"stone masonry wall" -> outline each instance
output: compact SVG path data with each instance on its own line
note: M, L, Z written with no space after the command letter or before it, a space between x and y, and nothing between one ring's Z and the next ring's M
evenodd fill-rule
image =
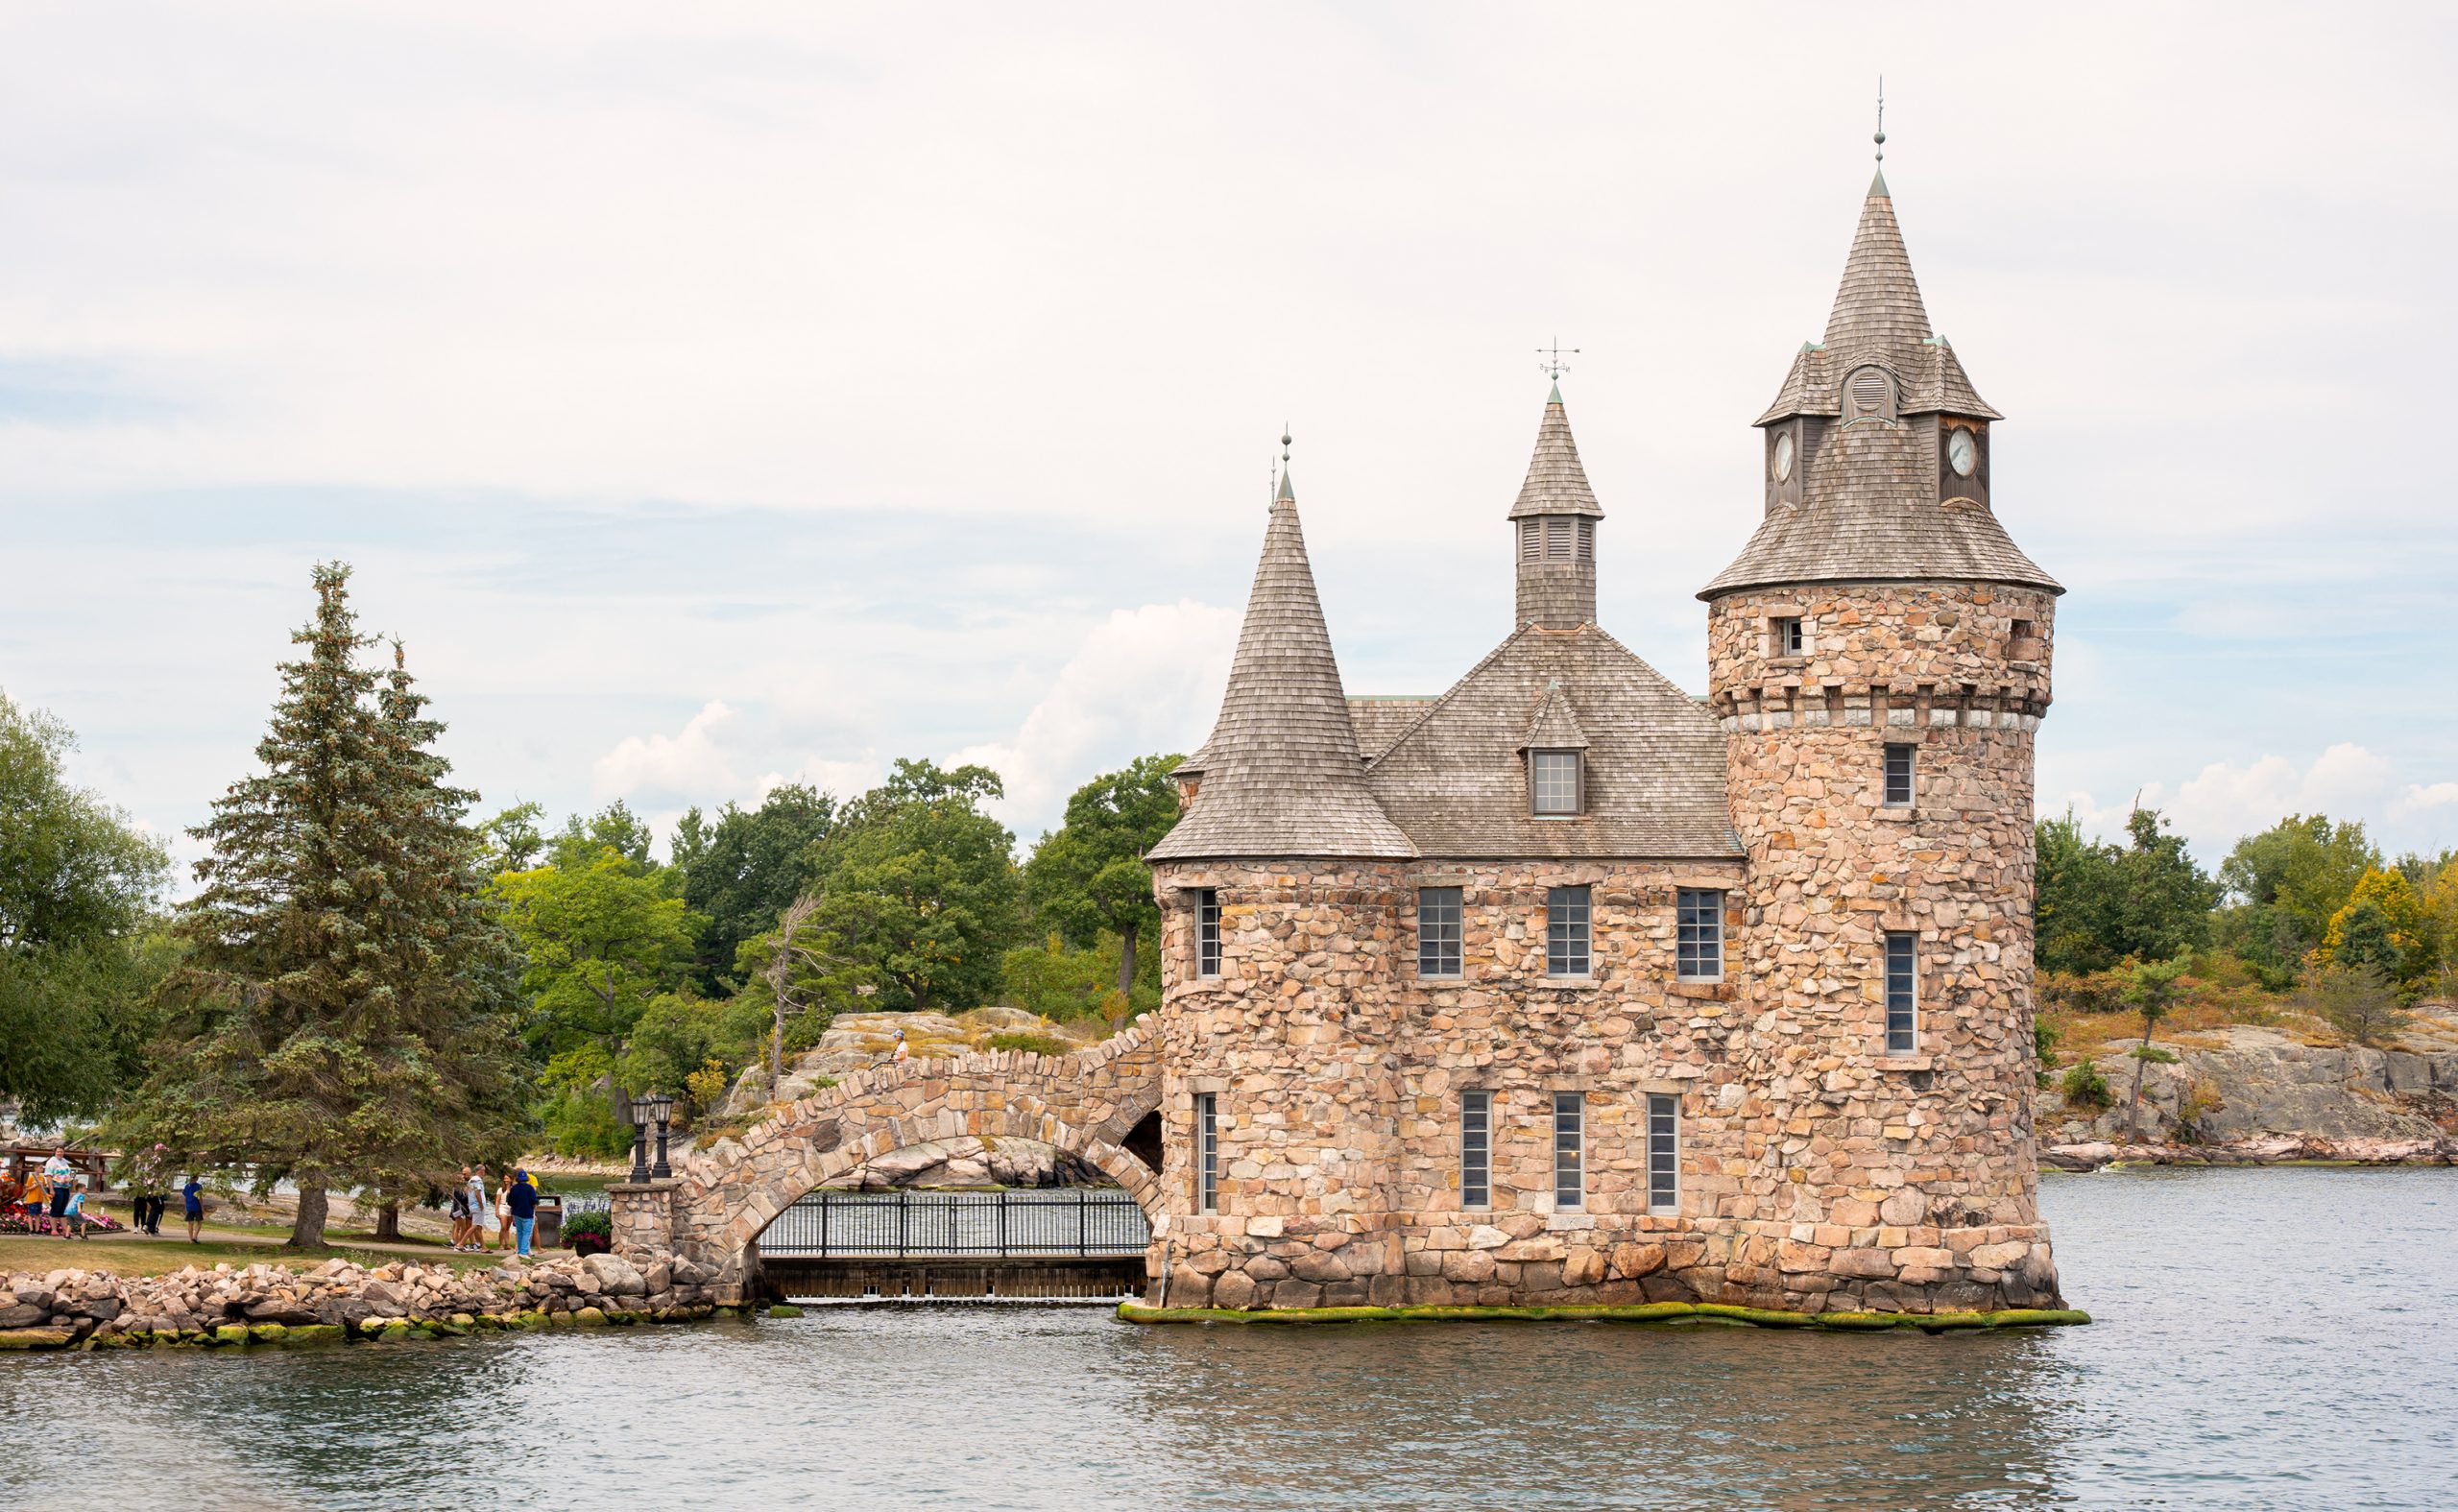
M1824 1222L1766 1220L1764 1164L1784 1140L1750 1046L1760 1017L1740 951L1751 925L1744 867L1711 863L1326 863L1163 867L1155 887L1164 906L1163 1109L1169 1304L1236 1307L1703 1300L1807 1309L2031 1307L2055 1295L2046 1250L2026 1225L1868 1222L1859 1231ZM1675 889L1726 889L1727 979L1707 984L1675 980ZM1464 973L1455 982L1415 977L1414 889L1425 884L1462 888ZM1592 887L1595 972L1575 984L1545 976L1545 901L1553 885ZM1681 1175L1677 1212L1646 1212L1644 1112L1651 1092L1679 1097ZM1554 1211L1552 1094L1580 1091L1586 1111L1585 1200L1579 1211ZM1493 1093L1491 1203L1466 1210L1459 1196L1459 1092L1470 1087ZM1195 1212L1194 1097L1217 1097L1218 1212ZM1210 887L1222 902L1223 964L1217 979L1193 975L1193 890Z
M2005 1230L2038 1246L2037 1284L2053 1275L2036 1211L2032 951L2034 732L2047 705L2052 599L2042 592L1978 586L1819 586L1729 595L1711 607L1711 705L1724 717L1732 816L1752 862L1742 959L1760 1011L1743 1059L1772 1135L1744 1182L1749 1217L1855 1236L1892 1229ZM1916 1053L1886 1051L1884 933L1916 935L1918 1010ZM1915 745L1916 800L1908 809L1884 804L1884 744ZM1807 656L1767 657L1769 617L1803 616Z

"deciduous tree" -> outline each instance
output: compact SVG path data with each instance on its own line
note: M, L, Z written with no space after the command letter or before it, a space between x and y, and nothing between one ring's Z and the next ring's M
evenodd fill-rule
M1152 891L1152 873L1142 858L1177 821L1179 805L1171 775L1182 756L1170 755L1140 757L1126 769L1098 776L1076 790L1068 803L1062 827L1039 842L1024 869L1028 898L1039 918L1076 947L1090 947L1106 934L1119 943L1117 990L1122 1000L1131 993L1137 976L1139 940L1157 931L1159 917Z

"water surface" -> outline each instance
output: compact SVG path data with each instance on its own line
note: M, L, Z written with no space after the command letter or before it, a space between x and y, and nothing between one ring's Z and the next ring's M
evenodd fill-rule
M798 1320L212 1356L181 1351L0 1358L0 1416L18 1428L0 1462L0 1507L914 1507L2444 1508L2458 1506L2458 1333L2446 1321L2458 1253L2458 1170L2278 1170L2051 1175L2042 1186L2070 1301L2101 1319L2091 1328L1988 1336L1847 1335L1580 1325L1376 1325L1313 1329L1130 1328L1098 1311L1037 1308L826 1309Z

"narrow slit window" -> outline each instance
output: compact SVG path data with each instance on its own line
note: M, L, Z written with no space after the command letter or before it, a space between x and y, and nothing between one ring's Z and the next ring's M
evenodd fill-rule
M1491 1092L1487 1090L1463 1090L1460 1104L1460 1200L1463 1208L1482 1208L1490 1205L1491 1136Z
M1887 743L1884 749L1884 804L1892 807L1912 807L1915 802L1916 746L1909 743Z
M1911 1054L1916 1050L1916 939L1913 933L1897 931L1885 934L1886 1005L1887 1050L1889 1054Z
M1556 1211L1575 1211L1583 1207L1584 1184L1583 1154L1583 1094L1573 1091L1554 1093L1554 1203Z
M1531 811L1540 816L1570 816L1581 812L1581 754L1577 751L1536 751L1530 753Z
M1688 981L1717 981L1723 976L1723 891L1687 888L1676 890L1676 963L1678 978Z
M1781 658L1800 657L1806 655L1802 618L1796 616L1772 617L1770 622L1770 655Z
M1550 976L1586 976L1590 974L1590 888L1583 886L1555 887L1549 891L1547 925L1547 970Z
M1196 1093L1195 1102L1196 1127L1196 1170L1198 1210L1203 1212L1217 1212L1217 1093Z
M1217 977L1220 972L1222 954L1221 949L1220 908L1217 890L1205 889L1198 892L1196 911L1197 938L1197 976L1202 977Z
M1678 1098L1670 1094L1650 1094L1648 1098L1648 1170L1647 1210L1651 1214L1678 1214Z
M1417 893L1417 916L1418 972L1421 977L1451 978L1462 975L1462 889L1456 887L1421 887Z

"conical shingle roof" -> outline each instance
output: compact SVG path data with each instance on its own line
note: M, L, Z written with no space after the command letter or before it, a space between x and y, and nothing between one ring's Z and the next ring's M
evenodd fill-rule
M1545 407L1529 471L1508 517L1514 520L1530 516L1573 515L1602 517L1603 514L1585 476L1558 389L1555 385Z
M1291 488L1286 478L1274 505L1219 716L1199 753L1202 779L1196 796L1177 824L1148 853L1151 860L1244 857L1413 857L1416 849L1385 813L1365 786L1363 767L1308 558Z

